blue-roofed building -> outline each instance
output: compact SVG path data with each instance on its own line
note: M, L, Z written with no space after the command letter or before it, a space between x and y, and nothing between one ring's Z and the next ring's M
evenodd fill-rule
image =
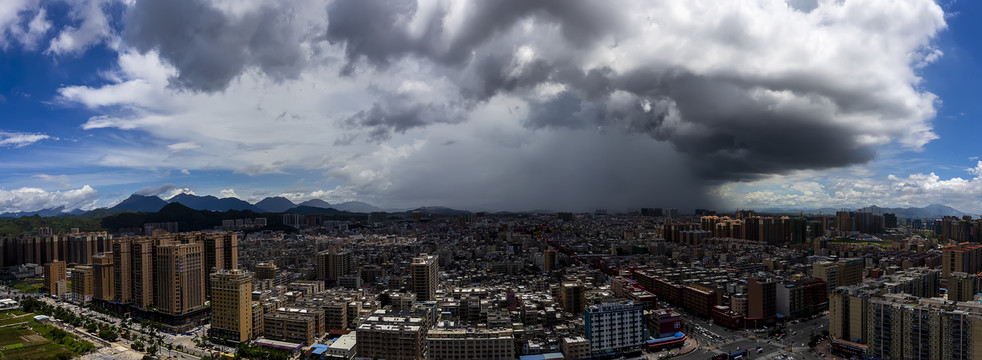
M566 357L561 353L556 353L550 353L531 355L520 356L519 360L562 360Z

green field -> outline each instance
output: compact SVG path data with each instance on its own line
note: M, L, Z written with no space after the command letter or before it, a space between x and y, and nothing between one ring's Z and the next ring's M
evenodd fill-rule
M15 281L10 283L9 286L13 287L23 293L34 293L38 292L43 285L43 280L39 279L27 279Z
M8 325L18 323L24 322L33 321L34 314L25 315L23 312L17 311L21 314L16 314L5 312L0 314L0 326Z
M88 342L79 340L72 335L48 325L29 322L22 325L4 327L0 328L0 359L67 359L84 353L93 350L94 346Z

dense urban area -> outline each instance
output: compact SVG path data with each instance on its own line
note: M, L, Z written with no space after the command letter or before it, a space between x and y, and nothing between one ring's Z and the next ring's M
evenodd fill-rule
M211 230L181 232L178 222L158 222L112 232L52 231L49 227L0 238L0 265L7 273L0 295L0 358L299 359L658 359L672 357L687 359L816 359L822 357L893 359L982 359L982 302L978 296L982 268L981 219L948 216L938 219L899 219L893 214L843 210L832 215L768 216L746 209L723 215L705 209L684 215L673 209L648 208L629 213L476 214L438 215L416 211L398 215L378 212L339 221L322 215L285 214L269 217L226 219ZM274 225L287 226L291 231L269 230Z

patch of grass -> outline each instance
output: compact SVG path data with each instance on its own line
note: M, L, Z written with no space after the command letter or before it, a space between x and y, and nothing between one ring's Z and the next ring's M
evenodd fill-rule
M26 279L12 282L9 286L13 287L23 293L37 293L43 285L43 280L39 279Z
M80 340L73 335L49 325L30 322L23 325L0 328L0 350L0 357L7 359L45 359L68 358L83 354L95 349L94 345L86 341Z
M11 309L13 310L9 310L0 312L0 319L17 316L24 315L28 313L18 309Z
M0 320L0 326L13 324L25 322L33 321L33 316L24 316L22 317L12 317L1 319Z

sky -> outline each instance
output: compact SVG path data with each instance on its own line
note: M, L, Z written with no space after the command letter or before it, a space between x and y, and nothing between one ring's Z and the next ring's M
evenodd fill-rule
M940 202L966 212L982 213L982 149L978 148L980 75L982 3L962 0L811 0L683 1L389 0L0 0L0 213L59 207L84 210L111 206L135 193L166 198L183 192L255 201L279 195L297 202L317 198L333 203L356 200L388 208L442 206L478 210L681 208L776 208L795 209L923 206Z

